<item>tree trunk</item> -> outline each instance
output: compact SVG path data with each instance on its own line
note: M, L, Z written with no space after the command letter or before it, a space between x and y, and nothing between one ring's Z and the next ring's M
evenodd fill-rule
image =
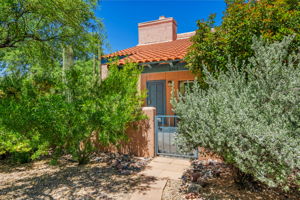
M66 85L68 81L66 75L67 71L70 70L74 63L74 55L73 50L71 46L66 46L68 47L63 47L63 81ZM66 89L65 93L68 102L71 102L71 91L68 89Z
M255 180L253 176L250 174L245 173L243 172L238 168L234 166L231 166L234 178L235 183L240 187L243 189L249 189L253 191L255 191L259 189L259 182Z

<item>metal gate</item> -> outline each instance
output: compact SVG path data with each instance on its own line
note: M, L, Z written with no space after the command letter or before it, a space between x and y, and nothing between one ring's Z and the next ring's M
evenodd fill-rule
M175 139L177 132L177 130L178 116L170 115L157 115L155 118L155 150L157 155L173 156L180 157L193 158L197 158L198 153L197 150L194 151L190 153L186 153L184 154L179 152L178 148L175 143Z

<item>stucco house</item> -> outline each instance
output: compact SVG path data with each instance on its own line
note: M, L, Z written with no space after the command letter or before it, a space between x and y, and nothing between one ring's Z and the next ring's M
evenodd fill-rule
M115 52L104 56L104 59L115 57L119 57L119 64L122 65L128 62L134 62L145 67L140 78L140 90L147 90L147 99L145 99L145 106L152 107L156 107L156 115L173 115L172 108L170 103L172 87L174 87L176 91L182 91L186 88L187 83L194 80L194 76L185 66L186 64L183 59L185 56L191 43L190 38L196 32L177 33L177 22L171 17L167 18L162 16L157 20L140 23L138 25L138 45L133 47ZM102 64L102 73L103 79L107 74L107 64Z

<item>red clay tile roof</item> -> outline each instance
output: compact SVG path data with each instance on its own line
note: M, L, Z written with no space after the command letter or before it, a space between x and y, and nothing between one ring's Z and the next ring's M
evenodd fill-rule
M137 46L123 50L110 54L104 56L105 58L109 58L117 56L126 56L126 57L119 60L119 64L125 64L126 62L145 63L151 62L164 61L182 59L184 58L187 52L188 48L192 43L189 38L185 39L181 39L169 42L145 45Z

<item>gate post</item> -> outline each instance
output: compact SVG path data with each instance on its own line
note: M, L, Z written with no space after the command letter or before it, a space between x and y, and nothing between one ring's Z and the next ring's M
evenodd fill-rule
M142 110L144 114L148 117L148 124L149 126L146 133L148 142L147 144L148 148L148 152L150 157L154 157L156 156L155 149L155 124L156 108L154 107L143 107Z

